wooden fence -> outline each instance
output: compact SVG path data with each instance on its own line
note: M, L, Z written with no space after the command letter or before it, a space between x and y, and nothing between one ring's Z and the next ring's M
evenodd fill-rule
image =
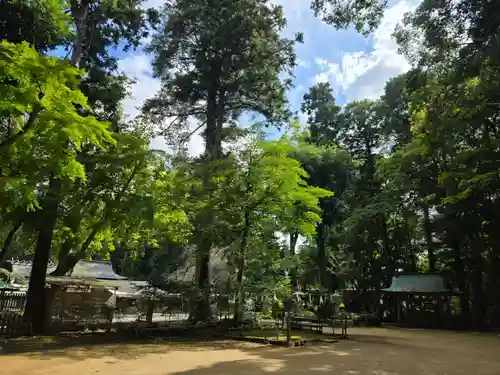
M8 291L0 291L0 335L21 335L30 333L31 329L30 325L24 321L22 316L23 314L26 302L26 294L24 293Z
M86 329L92 329L109 328L112 322L113 312L113 308L109 308L106 303L110 293L105 290L96 290L92 292L81 290L68 292L64 291L57 292L54 297L52 305L51 329L57 331L70 331ZM31 334L31 327L30 323L23 319L23 315L26 303L26 293L7 291L0 291L0 335L17 336Z
M26 294L24 293L18 292L0 291L0 312L8 311L13 312L23 312L25 307L26 301Z

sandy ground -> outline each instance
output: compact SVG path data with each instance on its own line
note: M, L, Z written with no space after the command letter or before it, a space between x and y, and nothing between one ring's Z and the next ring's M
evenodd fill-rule
M0 356L0 375L39 375L43 374L58 375L171 375L212 375L295 374L316 373L362 375L466 375L500 375L500 337L494 335L418 330L358 328L350 331L351 339L328 344L320 344L294 348L275 348L243 343L226 342L170 344L166 343L97 345L11 355Z

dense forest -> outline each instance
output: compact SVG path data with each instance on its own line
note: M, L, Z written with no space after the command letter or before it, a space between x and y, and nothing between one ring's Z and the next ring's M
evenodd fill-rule
M461 292L459 311L463 321L476 328L500 326L500 224L498 191L500 187L500 17L498 1L423 1L394 32L401 51L412 64L412 70L389 81L380 99L356 101L339 107L329 83L316 84L304 96L301 110L308 118L303 125L286 100L297 61L293 46L304 41L301 33L290 39L283 36L286 21L282 8L267 0L171 0L159 9L146 9L140 0L0 0L0 264L10 259L33 260L25 315L30 318L36 331L43 331L43 307L48 296L45 281L49 261L58 264L53 275L64 275L81 259L110 259L122 274L174 287L188 266L196 301L192 314L194 320L204 320L209 314L209 298L215 287L235 294L235 315L240 314L246 293L287 297L293 289L321 288L330 291L351 287L359 292L366 309L371 309L370 293L388 286L398 272L440 272L452 288ZM133 80L120 73L112 51L143 48L153 57L154 76L161 81L161 88L146 101L135 119L125 119L122 107ZM385 6L377 1L311 0L311 12L333 28L352 27L367 35L378 26ZM194 158L184 148L195 130L203 133L206 152ZM150 140L163 135L172 152L150 149ZM239 120L247 113L259 115L257 124L242 124ZM267 136L269 128L279 128L282 135L276 140Z

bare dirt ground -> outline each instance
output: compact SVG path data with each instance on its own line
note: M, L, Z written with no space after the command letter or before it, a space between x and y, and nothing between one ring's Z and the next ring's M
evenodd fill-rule
M292 348L275 348L243 343L226 342L190 343L103 344L39 351L29 351L22 354L0 356L0 374L5 375L92 375L213 375L294 374L319 373L358 375L500 375L500 337L495 335L419 330L358 328L350 331L351 339L331 343Z

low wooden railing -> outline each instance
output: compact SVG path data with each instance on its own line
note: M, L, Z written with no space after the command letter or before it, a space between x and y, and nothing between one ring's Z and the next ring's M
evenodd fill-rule
M342 317L335 317L331 319L321 319L313 317L306 317L294 316L291 320L291 329L307 329L322 333L324 327L332 329L332 333L335 334L335 329L339 327L342 331L342 335L346 336L348 327L352 327L354 325L352 319L346 316Z

